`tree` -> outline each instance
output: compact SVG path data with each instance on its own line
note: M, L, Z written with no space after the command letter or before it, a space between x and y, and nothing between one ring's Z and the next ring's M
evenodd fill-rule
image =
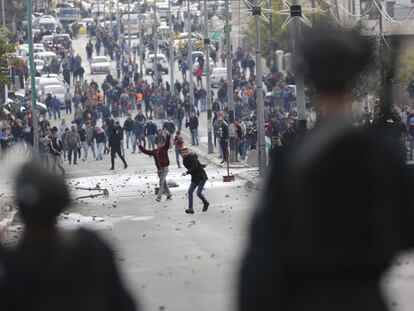
M7 28L1 27L0 28L0 70L0 83L4 84L9 82L8 73L4 70L2 69L8 69L9 67L9 54L14 52L15 48L13 44L11 42L12 34Z
M397 70L397 78L398 82L404 83L407 84L413 80L414 80L414 52L412 51L406 51L402 57L402 59L398 69Z

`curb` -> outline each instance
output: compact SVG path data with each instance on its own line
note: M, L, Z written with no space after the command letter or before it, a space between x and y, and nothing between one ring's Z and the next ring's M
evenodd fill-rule
M225 163L221 163L221 159L218 158L216 153L209 154L208 152L203 151L200 147L196 146L189 145L188 147L189 149L194 151L201 157L213 163L217 166L221 168L227 168L227 164ZM230 169L234 169L251 168L251 166L246 163L240 162L236 162L238 163L230 163L229 166ZM191 136L186 132L182 131L182 135L186 137L189 140L191 140Z

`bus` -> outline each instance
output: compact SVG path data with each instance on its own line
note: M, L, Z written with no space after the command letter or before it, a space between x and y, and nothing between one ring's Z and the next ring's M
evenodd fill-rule
M131 34L139 34L139 27L138 14L130 14L130 19L127 13L122 16L122 23L124 31L124 35L127 35L129 31L129 23L130 21L131 29ZM141 24L144 26L144 23Z
M80 12L79 8L61 8L58 15L59 21L63 24L68 24L73 23L80 20Z

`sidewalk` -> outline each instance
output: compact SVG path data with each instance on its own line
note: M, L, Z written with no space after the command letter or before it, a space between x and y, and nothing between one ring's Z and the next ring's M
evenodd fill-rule
M259 175L258 167L254 167L249 165L246 161L241 161L236 163L230 163L230 169L237 169L237 171L234 175L236 178L240 178L252 183L256 188L262 188L262 180ZM220 163L222 159L218 158L218 154L214 152L215 153L209 154L208 151L208 147L205 143L201 143L197 146L191 146L188 148L196 153L202 158L206 160L220 168L227 169L227 163ZM192 140L191 139L190 135L185 129L182 133L183 137L188 141ZM231 171L229 175L233 175Z

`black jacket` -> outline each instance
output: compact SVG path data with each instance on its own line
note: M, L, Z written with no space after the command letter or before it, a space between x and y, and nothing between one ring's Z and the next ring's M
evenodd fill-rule
M120 147L121 140L123 139L123 130L121 126L112 125L108 130L109 136L109 146L115 148Z
M156 135L157 131L157 126L154 122L150 121L151 122L146 123L144 129L145 127L145 136L152 135Z
M188 122L186 123L186 127L189 127L190 130L197 129L198 129L199 122L197 117L190 117Z
M125 120L123 128L124 130L130 132L128 131L132 131L133 126L134 122L132 119L129 119Z
M187 174L190 174L192 178L191 181L194 182L199 182L208 180L207 174L206 173L204 169L204 165L203 165L199 162L198 158L199 157L195 154L190 153L188 156L183 159L183 163L185 167L187 170Z
M168 130L169 132L169 133L173 134L175 131L175 125L173 121L167 121L165 122L164 122L163 126L163 130Z
M144 127L142 123L140 122L134 122L132 128L132 130L134 134L137 138L143 136L144 134Z

